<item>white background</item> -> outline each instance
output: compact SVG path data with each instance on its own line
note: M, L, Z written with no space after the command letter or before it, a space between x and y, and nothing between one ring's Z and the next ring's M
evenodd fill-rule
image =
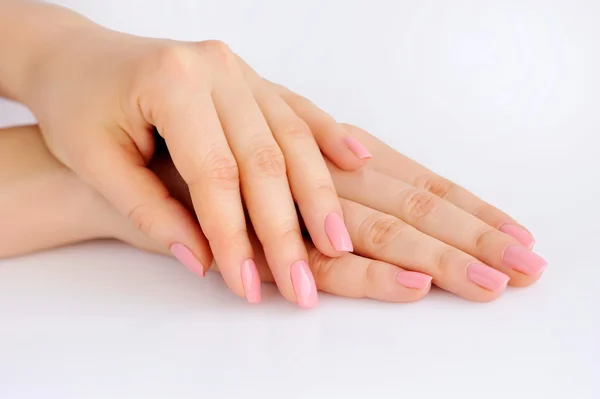
M116 0L67 0L63 3L110 27L138 34L190 40L223 39L263 75L303 93L341 120L362 126L410 156L463 185L513 215L533 231L537 239L536 251L550 262L541 282L527 289L510 289L498 302L473 304L437 290L417 304L403 305L322 296L319 309L301 312L269 290L261 305L252 307L229 293L217 274L202 282L171 259L147 254L117 243L93 243L0 262L0 398L499 398L600 398L600 308L598 247L600 238L600 147L598 139L600 122L600 1L330 1ZM2 102L0 120L3 125L32 120L24 110Z

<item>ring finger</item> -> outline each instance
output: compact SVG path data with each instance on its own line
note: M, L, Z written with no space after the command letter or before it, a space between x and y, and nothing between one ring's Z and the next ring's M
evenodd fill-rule
M284 297L302 307L314 307L318 304L317 291L313 277L308 266L306 248L303 241L296 211L286 174L286 160L241 73L232 63L228 71L214 71L214 87L212 93L213 100L230 147L240 168L240 178L242 194L251 220L258 237L264 247L267 260L279 289Z
M398 265L409 270L420 272L433 277L433 283L442 288L470 300L479 301L489 301L498 297L504 290L509 280L508 276L479 261L472 256L423 233L397 218L348 200L341 200L342 207L346 216L346 222L355 244L355 252L361 255Z
M541 275L547 263L540 257L522 246L515 238L492 227L471 214L423 189L418 189L402 181L370 169L357 172L344 172L331 165L332 174L341 196L397 217L426 234L469 254L510 276L512 285L527 285L532 283ZM376 191L378 195L371 195Z

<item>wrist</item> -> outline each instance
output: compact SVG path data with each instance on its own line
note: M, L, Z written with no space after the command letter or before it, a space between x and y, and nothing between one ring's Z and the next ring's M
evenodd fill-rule
M111 229L110 218L104 217L110 210L101 206L102 198L60 163L48 152L36 126L24 126L0 130L0 209L0 257L12 256L80 241L110 236Z
M11 61L0 62L0 91L11 99L21 102L27 105L33 90L40 82L41 76L47 76L44 72L49 60L57 55L69 40L79 37L83 31L98 27L93 22L74 12L63 7L43 3L23 1L9 1L0 5L0 52L5 60Z

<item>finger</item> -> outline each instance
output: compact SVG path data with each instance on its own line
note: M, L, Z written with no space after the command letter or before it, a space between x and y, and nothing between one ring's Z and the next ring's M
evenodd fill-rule
M324 255L312 244L310 240L306 238L305 242L309 252L309 264L319 290L335 295L351 298L369 298L389 302L403 303L416 301L424 297L430 290L432 278L422 273L409 271L392 264L351 254L346 254L334 258ZM251 233L251 240L254 244L255 258L261 280L265 282L273 281L259 241L253 239Z
M332 257L339 256L344 252L352 252L352 244L347 230L343 221L343 216L337 195L328 168L316 142L305 122L296 115L282 99L265 84L257 75L253 81L252 88L256 100L269 126L285 157L287 166L287 173L294 199L297 203L307 229L314 244L322 253Z
M353 137L335 121L335 119L307 99L291 91L284 87L271 82L265 81L293 110L298 116L307 123L321 150L331 161L343 170L355 170L365 165L372 156L369 150L360 141Z
M321 254L311 243L309 239L304 239L309 251L309 264L316 281L318 289L336 295L348 297L368 297L384 301L397 302L407 302L419 299L428 292L431 281L431 277L418 273L405 270L394 265L349 254L339 258L330 258ZM192 209L188 191L176 170L169 166L168 154L163 154L165 157L155 156L150 166L165 183L169 189L188 209ZM254 249L255 260L261 282L273 282L273 278L265 258L262 246L249 223L249 237ZM153 250L144 240L140 240L140 234L132 229L127 229L121 236L124 240L144 249ZM214 265L216 270L219 265Z
M341 257L333 258L324 255L313 246L309 246L309 252L310 266L316 281L318 289L335 295L353 298L369 298L389 302L412 302L423 298L430 290L432 278L425 274L404 269L386 262L350 254L345 254Z
M226 139L210 94L211 88L206 82L198 83L191 79L168 82L159 89L161 104L154 104L154 112L147 113L149 122L156 126L158 131L165 140L175 166L189 188L193 205L201 227L209 242L216 262L220 267L225 281L235 294L251 299L243 284L244 271L253 257L252 248L248 237L244 212L240 190L238 166Z
M355 241L355 252L364 256L377 259L404 267L408 270L419 272L433 277L433 283L442 288L470 300L477 301L489 301L498 297L506 287L509 277L463 252L421 232L395 217L348 200L342 200L342 204L351 236Z
M121 145L104 135L98 135L93 148L88 151L82 151L74 161L74 168L80 176L104 196L121 214L125 216L140 230L160 245L170 249L174 256L192 271L202 277L212 261L212 255L206 239L192 216L179 201L175 200L155 174L145 167L143 158L133 143L126 145Z
M240 167L241 187L246 206L255 231L263 246L278 287L284 297L302 307L314 307L318 303L316 287L307 263L307 253L301 234L296 211L286 174L286 160L240 71L230 67L227 71L214 72L215 85L212 96L230 147Z
M349 124L341 124L348 131L351 136L364 143L369 147L374 155L374 160L368 165L374 169L406 182L416 187L424 189L474 215L488 224L512 236L527 248L532 249L535 241L531 233L508 215L497 208L487 203L462 187L436 174L409 158L401 154L364 130Z
M373 170L366 169L359 175L355 172L344 172L332 166L333 176L341 196L399 218L422 232L477 258L511 277L511 284L522 286L531 284L537 280L547 265L542 258L525 248L514 238L490 226L474 216L423 189L418 189L404 182ZM374 197L373 192L379 193Z

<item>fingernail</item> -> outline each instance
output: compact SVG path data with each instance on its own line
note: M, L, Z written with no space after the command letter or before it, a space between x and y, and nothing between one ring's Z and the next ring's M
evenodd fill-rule
M345 143L350 150L360 159L368 159L373 157L366 147L359 142L359 141L352 137L348 137L344 139Z
M200 276L203 277L205 276L204 267L200 262L187 247L180 243L176 243L171 245L170 249L172 253L175 257L178 260L184 265L191 271Z
M528 231L517 225L511 224L504 224L498 229L502 232L511 236L516 239L526 247L530 250L532 249L535 243L535 239Z
M547 262L541 257L525 248L515 245L507 247L503 255L503 259L506 264L513 269L523 273L529 276L537 276L546 268Z
M244 261L241 268L241 275L242 281L244 288L246 297L249 303L254 304L261 302L261 284L259 274L254 261L251 259L247 259L249 260Z
M400 271L396 273L396 281L400 284L408 288L419 289L424 289L428 288L432 281L432 277L423 273L407 271Z
M329 213L325 219L325 231L332 245L336 251L345 252L351 252L353 248L352 242L350 236L343 220L337 213Z
M494 292L498 292L504 290L510 278L509 276L486 265L479 263L472 263L467 268L467 277L476 284L484 288Z
M318 305L318 301L317 290L313 276L307 263L301 260L294 263L291 267L291 279L296 295L298 305L303 308L312 308Z

